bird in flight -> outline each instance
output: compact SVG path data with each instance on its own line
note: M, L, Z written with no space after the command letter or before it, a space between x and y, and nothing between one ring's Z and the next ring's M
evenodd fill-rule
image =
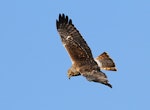
M89 81L97 82L108 86L111 88L112 88L112 86L109 82L106 75L100 70L104 70L117 71L115 64L113 61L106 52L104 52L100 55L98 57L94 58L90 49L86 42L81 35L72 22L72 20L68 18L69 17L63 14L59 14L59 17L57 21L56 19L56 27L61 39L61 40L71 59L72 65L69 69L68 71L68 75L69 79L74 76L78 76L81 75L83 76Z

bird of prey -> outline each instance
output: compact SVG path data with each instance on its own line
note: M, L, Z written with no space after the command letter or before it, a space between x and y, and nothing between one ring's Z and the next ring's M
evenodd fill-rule
M97 82L108 86L111 88L112 88L112 86L109 82L106 75L100 70L106 70L117 71L115 64L113 61L106 52L102 53L102 54L95 58L94 59L90 49L86 42L81 35L72 22L72 20L68 18L69 17L63 14L59 14L59 17L57 21L56 19L56 24L57 30L59 34L64 47L65 47L70 57L72 62L72 66L70 67L68 71L68 75L69 79L73 76L77 76L81 75L83 76L89 81Z

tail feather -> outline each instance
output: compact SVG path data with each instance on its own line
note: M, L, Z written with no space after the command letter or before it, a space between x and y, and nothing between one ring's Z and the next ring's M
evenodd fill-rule
M95 60L99 66L100 68L100 69L112 71L117 71L117 69L116 69L114 61L112 60L106 52L103 52L102 54L95 58Z

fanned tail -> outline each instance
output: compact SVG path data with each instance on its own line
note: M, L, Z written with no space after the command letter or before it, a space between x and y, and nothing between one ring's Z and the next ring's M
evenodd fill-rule
M105 70L113 71L117 71L117 69L116 69L114 61L112 60L106 52L103 52L102 54L95 58L95 62L96 61L100 68L100 69Z

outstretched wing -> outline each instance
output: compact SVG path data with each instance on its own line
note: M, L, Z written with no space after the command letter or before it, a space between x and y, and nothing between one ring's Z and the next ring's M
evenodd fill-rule
M72 23L72 20L67 18L69 17L63 14L59 14L59 18L60 19L56 20L56 26L61 38L62 42L69 54L71 58L73 64L75 62L77 63L78 62L82 63L81 62L91 61L96 62L93 59L93 57L90 49L85 41L82 37L78 30L76 29Z

